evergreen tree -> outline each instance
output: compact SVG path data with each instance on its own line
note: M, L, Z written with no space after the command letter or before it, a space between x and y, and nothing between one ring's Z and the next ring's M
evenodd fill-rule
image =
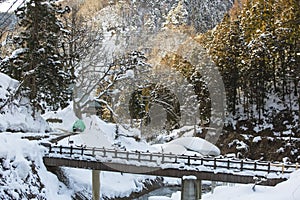
M293 87L294 96L298 95L297 87L300 79L299 76L299 64L300 66L299 55L296 54L299 53L300 47L299 39L300 37L300 2L296 0L290 0L288 1L280 2L281 12L277 14L279 14L280 22L276 28L277 38L278 43L280 44L281 54L280 53L282 63L281 70L285 72L283 79L286 83L282 89L283 95L287 90L288 85L292 83Z
M19 20L19 25L21 31L14 41L15 46L17 49L14 54L9 58L7 62L2 62L1 70L16 79L21 81L21 86L22 94L27 96L36 109L37 110L53 109L55 110L66 105L67 101L70 97L70 92L68 89L68 85L70 81L70 77L62 62L61 63L60 50L61 46L60 39L62 35L62 24L60 21L58 16L64 13L60 6L56 5L54 0L31 0L26 3L26 5L16 10L16 14Z

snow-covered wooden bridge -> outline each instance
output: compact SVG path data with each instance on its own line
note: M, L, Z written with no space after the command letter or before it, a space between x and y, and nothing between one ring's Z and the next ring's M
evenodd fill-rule
M260 184L269 185L275 185L288 177L290 173L298 169L298 164L287 164L276 162L270 162L256 161L244 159L244 160L239 159L215 157L202 157L190 155L177 155L169 153L157 153L151 152L129 151L118 149L97 148L65 146L53 146L49 145L47 154L43 158L46 166L51 167L59 167L61 166L96 170L138 174L143 174L159 176L174 177L182 178L184 176L194 176L201 180L206 180L236 183L254 183L256 179L266 179Z

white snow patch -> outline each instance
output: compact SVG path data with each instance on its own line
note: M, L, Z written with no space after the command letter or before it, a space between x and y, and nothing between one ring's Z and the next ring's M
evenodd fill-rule
M257 136L253 138L252 142L256 143L262 140L261 136Z
M183 176L182 179L185 180L197 180L197 178L198 177L194 176L190 175L192 176Z

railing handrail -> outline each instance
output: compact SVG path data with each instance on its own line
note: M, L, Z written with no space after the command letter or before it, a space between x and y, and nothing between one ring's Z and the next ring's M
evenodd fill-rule
M185 160L184 164L191 165L201 165L207 167L217 168L238 169L241 171L246 170L270 172L292 173L291 172L290 168L297 170L299 167L298 163L289 164L291 163L270 162L268 161L258 161L246 159L240 159L242 160L226 158L208 157L201 157L194 155L178 155L170 153L165 153L137 151L131 151L120 149L111 149L103 147L102 148L96 147L85 147L61 146L57 146L48 145L49 149L49 153L57 153L70 156L75 155L97 156L95 155L99 156L98 152L102 153L104 158L109 154L113 154L112 158L143 162L157 162L158 159L161 159L161 163L165 164L176 163L183 163L177 161ZM271 167L276 167L281 168L276 170ZM200 161L201 164L195 163L195 161ZM148 155L150 159L145 159ZM138 155L138 158L132 157ZM172 162L168 160L173 159ZM157 159L153 159L154 156ZM223 162L226 165L222 165ZM252 166L250 169L249 165ZM55 149L58 151L53 151Z

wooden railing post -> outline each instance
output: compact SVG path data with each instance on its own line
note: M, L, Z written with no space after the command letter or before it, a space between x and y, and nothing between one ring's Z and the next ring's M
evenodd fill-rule
M141 152L138 152L138 162L142 161L141 160Z
M93 147L92 150L92 156L95 156L95 147Z
M240 170L243 171L243 160L241 160L241 163Z
M49 155L51 153L52 147L50 144L49 149Z
M70 156L72 156L73 152L73 146L71 146L70 149Z
M230 169L230 160L228 158L227 163L227 169Z
M62 154L62 145L60 145L60 154Z
M254 171L256 171L257 167L257 162L255 160L254 165Z
M216 163L216 158L214 158L214 168L215 170L217 166Z
M106 150L103 146L103 157L106 157Z
M117 149L115 149L115 158L119 157L117 155Z
M129 159L129 151L126 152L126 158L128 162Z
M85 154L84 153L84 148L82 146L81 151L81 155Z
M270 170L271 164L272 163L268 162L268 173L270 173Z
M164 154L165 156L164 152L162 155L162 160L161 162L163 165L164 161Z
M188 165L192 164L190 162L190 156L186 157L188 158L188 162L187 165Z

